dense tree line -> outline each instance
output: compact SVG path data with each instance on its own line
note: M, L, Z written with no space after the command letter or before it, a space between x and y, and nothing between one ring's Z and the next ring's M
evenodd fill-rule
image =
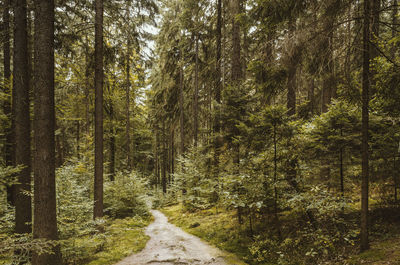
M132 165L140 165L149 160L150 139L145 125L145 108L140 95L144 86L148 56L144 56L145 40L151 39L151 35L144 30L144 25L154 25L154 17L158 6L152 1L45 1L21 1L2 1L2 22L1 41L2 45L1 122L1 179L1 215L2 221L1 236L6 238L7 250L1 249L0 254L5 255L11 251L20 262L31 260L32 264L62 264L61 250L65 253L67 247L58 245L59 233L65 238L65 222L61 221L70 204L59 205L68 190L56 190L62 169L72 164L78 166L81 162L86 168L83 172L93 172L94 177L83 181L93 187L86 187L90 192L81 198L83 208L87 199L92 199L94 223L105 213L109 215L123 210L104 208L110 205L110 196L106 195L106 206L103 202L104 175L113 180L125 170L127 175L131 175ZM12 233L7 231L10 210L14 226ZM125 202L136 203L140 191L131 191L137 193ZM142 129L130 128L130 119ZM134 144L136 149L134 159L129 146ZM110 142L110 148L104 149L104 142ZM81 212L82 220L86 220L86 212ZM103 169L106 164L110 166L104 174ZM142 206L128 205L131 209ZM131 143L133 134L137 142ZM65 179L61 186L68 186ZM141 167L146 172L148 165ZM29 240L26 246L23 240Z
M161 25L156 44L156 57L151 78L152 89L149 93L155 148L154 183L160 184L173 200L182 200L189 210L215 206L236 209L239 223L263 222L271 213L278 242L284 242L292 231L284 231L285 222L279 219L285 216L288 210L301 212L313 230L319 230L325 218L314 205L330 198L331 215L361 227L360 246L363 251L369 248L368 235L372 225L368 216L370 199L382 201L386 208L398 203L398 127L395 103L398 87L398 1L239 1L177 1L162 2ZM360 202L361 218L354 222L347 219L351 206ZM342 230L344 238L351 229L348 227ZM325 194L322 200L317 190ZM326 225L324 233L331 233Z

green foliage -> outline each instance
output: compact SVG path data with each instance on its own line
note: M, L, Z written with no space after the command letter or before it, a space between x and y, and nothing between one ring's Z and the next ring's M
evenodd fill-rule
M119 172L115 177L115 181L108 181L105 185L105 192L104 205L106 214L113 218L120 218L137 215L140 216L148 216L148 207L146 203L147 196L145 194L147 186L147 182L145 179L138 177L137 172L125 173Z
M185 207L190 210L201 209L206 209L210 207L215 203L218 186L218 180L210 175L210 172L207 166L210 159L210 154L205 154L201 148L196 148L192 147L183 157L178 158L177 169L174 175L173 193L182 194L181 199Z
M57 217L60 234L61 250L65 264L85 264L89 261L96 259L103 260L107 264L111 264L119 259L130 254L130 251L136 251L143 247L147 239L143 233L143 227L149 223L148 209L143 200L145 183L133 173L127 174L118 173L115 182L105 182L105 199L106 213L113 218L119 218L132 217L122 220L112 220L107 217L93 221L93 210L92 194L89 187L92 187L92 168L83 163L76 164L68 164L58 169L57 174L57 193L58 213ZM128 243L132 243L132 239L128 236L134 236L138 238L137 244L133 244L129 250ZM103 227L105 233L99 233L99 227ZM133 232L126 232L130 226Z
M12 236L2 233L0 228L0 264L8 265L11 264L30 264L31 253L33 252L41 254L46 253L52 253L52 250L59 242L40 239L33 239L31 235L27 234L13 235Z
M22 170L23 168L22 166L12 167L4 167L0 166L0 188L4 188L7 185L17 184L16 175L16 174Z

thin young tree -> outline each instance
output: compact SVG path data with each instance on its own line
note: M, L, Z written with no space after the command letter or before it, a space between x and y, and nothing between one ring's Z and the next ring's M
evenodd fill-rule
M185 152L184 133L184 72L182 64L179 69L179 100L180 120L180 148L181 154L182 156ZM183 57L181 53L180 58L181 56L181 60L183 60Z
M103 75L104 77L103 68L103 0L96 0L95 3L95 81L94 79L95 87L95 161L94 184L94 219L103 217Z
M360 242L361 252L369 249L368 215L369 191L369 138L368 132L369 128L369 99L370 77L370 28L371 0L364 0L364 14L363 37L363 61L362 84L362 160L362 176L361 199L361 232L360 236L361 240Z
M54 29L55 13L54 0L34 0L35 12L35 19L34 24L35 28L34 39L34 84L35 94L34 101L34 169L34 216L33 227L34 237L49 240L57 240L56 194L55 173L55 114L54 91ZM62 264L60 249L56 246L51 253L33 253L32 265L57 265Z
M130 100L131 80L130 70L131 62L130 58L131 54L131 39L129 32L127 32L126 39L127 37L127 41L126 64L126 140L127 162L127 169L130 170L132 169L132 165L131 142L131 135L130 130L131 132L130 113ZM129 26L130 18L130 1L127 1L126 10L126 20Z
M15 229L17 233L30 233L32 230L31 224L32 218L31 197L25 193L31 191L31 143L30 128L29 91L30 87L29 80L28 47L27 14L27 0L18 0L14 2L14 21L15 25L14 30L14 58L13 79L14 85L13 110L15 122L14 128L15 146L15 166L24 166L18 175L18 183L15 187L15 221L16 225Z
M217 14L216 37L216 60L215 83L214 94L216 105L216 116L214 122L214 127L213 129L216 136L214 140L214 157L215 175L218 176L219 158L220 152L220 148L222 144L220 135L221 131L221 115L220 111L221 99L221 90L222 84L221 79L222 75L221 73L222 43L222 0L217 0Z

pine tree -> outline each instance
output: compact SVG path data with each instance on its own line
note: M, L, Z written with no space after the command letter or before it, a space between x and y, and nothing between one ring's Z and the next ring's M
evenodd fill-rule
M95 3L95 73L95 81L94 79L95 87L95 162L94 185L94 219L103 217L103 80L104 76L103 71L103 0L96 0Z
M34 0L35 7L34 64L34 85L35 93L34 104L34 145L35 149L34 156L34 215L33 230L35 238L54 240L58 240L56 209L55 165L55 114L54 91L54 32L55 10L54 1L50 0ZM61 255L59 247L55 247L52 253L34 253L32 261L32 265L61 265Z
M369 224L368 219L369 203L369 138L368 134L369 126L369 99L370 77L370 14L371 10L370 0L364 0L363 45L363 62L362 85L362 176L361 199L361 239L360 243L361 251L369 250Z
M32 219L31 198L24 193L31 190L31 140L29 101L29 91L30 87L29 76L28 51L27 11L27 4L26 0L15 0L14 17L15 21L14 42L14 64L13 75L14 87L13 109L15 124L14 128L15 146L15 166L21 165L23 168L19 174L18 179L19 184L15 185L16 229L16 233L30 233L32 230L31 225Z

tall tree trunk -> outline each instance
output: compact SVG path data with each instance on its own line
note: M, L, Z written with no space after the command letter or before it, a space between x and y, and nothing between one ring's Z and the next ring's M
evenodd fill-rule
M31 157L30 114L29 105L30 107L29 93L30 85L28 57L28 42L27 19L27 4L26 0L15 0L14 19L15 23L14 40L14 71L13 76L15 95L13 107L14 108L15 122L14 132L15 140L15 166L20 165L24 167L18 175L18 180L19 184L15 185L15 217L16 225L15 229L17 233L29 233L32 231L31 224L32 218L31 197L23 193L31 190Z
M393 2L392 19L392 33L391 31L392 36L391 36L393 40L397 35L397 31L398 25L397 27L398 21L398 0L394 0ZM394 60L396 55L396 50L397 46L396 44L392 44L391 52L391 56L392 60Z
M392 39L396 38L397 34L398 14L398 0L394 0L393 2L392 19L392 33L391 31L392 36L391 37ZM394 154L393 168L394 188L394 199L397 204L398 198L399 180L397 167L396 166L396 154ZM396 56L396 54L397 44L392 44L391 51L391 56L392 60L395 60ZM394 84L392 88L394 90L396 85ZM395 66L393 66L394 70L392 71L395 71Z
M80 159L80 121L78 116L78 120L76 122L76 144L77 146L76 145L77 158Z
M132 161L131 150L130 123L130 90L131 86L130 77L130 62L131 48L130 37L128 33L127 35L127 44L126 65L126 138L127 162L127 166L128 170L132 170ZM127 20L129 24L129 7L130 5L128 0L127 5Z
M292 116L296 114L296 89L297 85L296 81L297 65L297 51L296 53L297 48L294 40L293 41L294 35L294 33L296 29L296 19L294 18L290 18L288 25L289 31L289 41L294 44L292 44L290 57L288 63L289 61L288 69L287 98L287 102L288 116Z
M342 199L344 200L344 165L343 160L344 148L345 147L341 146L339 152L340 152L339 155L340 169L339 167L340 175L340 187ZM343 130L341 127L340 132L341 139L343 136Z
M241 0L231 0L232 18L232 44L231 65L232 63L231 75L232 83L235 87L239 88L242 77L241 56L240 24L237 20L237 16L240 15L241 9ZM238 143L234 143L233 146L234 158L234 162L239 169L240 156L239 151L240 153L240 147ZM238 133L237 129L235 125L233 129L235 136L238 136L239 132ZM238 118L240 117L235 117Z
M175 130L174 125L172 125L170 139L170 148L171 146L170 155L170 167L171 179L170 181L171 183L175 180L173 180L175 169Z
M89 46L88 39L86 36L85 51L85 125L86 139L88 139L90 132L90 101L89 97L90 95L90 91L89 74L90 76L89 69Z
M240 30L240 24L237 20L237 16L240 15L241 9L241 0L231 0L232 30L232 43L231 66L231 78L233 86L239 89L242 76L241 51ZM239 174L240 156L240 144L231 142L234 155L233 162L236 167L236 173ZM241 224L243 223L242 215L243 209L239 206L237 209L238 222ZM239 133L237 127L233 124L233 135L238 137ZM234 117L238 119L241 117ZM238 186L238 193L240 188Z
M11 83L11 74L10 63L11 59L10 52L10 0L4 0L3 13L3 51L3 65L4 69L3 84L3 91L7 98L4 104L3 110L9 121L5 129L5 137L4 158L6 166L12 166L13 162L13 137L12 122L13 118L11 104L11 90L12 92ZM14 187L10 185L11 186L7 186L7 201L10 205L14 205L15 201L14 192Z
M95 162L94 185L94 219L103 217L103 80L104 76L103 69L103 0L95 0L95 81L94 79L95 87Z
M333 13L328 16L325 23L324 27L326 32L327 32L326 36L323 36L323 44L325 56L324 56L322 68L323 73L322 96L322 112L324 113L328 111L328 107L331 103L332 98L336 97L336 82L334 64L334 47L333 45L335 28L334 27L337 18L337 14L340 9L340 0L333 0L328 4L328 8L333 10Z
M331 103L331 101L334 96L336 88L334 73L333 50L333 29L330 29L329 35L326 39L326 41L324 45L326 47L326 51L327 55L325 57L325 61L323 66L324 76L322 92L323 93L322 100L322 112L324 113L328 111L328 107Z
M214 134L216 135L214 139L214 158L215 176L219 176L219 169L218 171L219 166L220 150L222 143L222 139L220 135L221 131L221 115L220 111L221 107L221 89L222 85L221 80L222 79L221 72L222 42L222 0L217 0L217 13L216 44L217 48L216 55L216 69L215 74L216 72L215 83L215 92L214 97L215 95L216 108L215 106L216 114L214 124Z
M379 56L379 47L378 49L379 44L380 24L379 25L380 16L381 0L372 0L371 7L371 27L370 40L372 44L370 48L370 60L372 63L375 59L375 58ZM376 89L376 84L377 80L374 76L378 73L377 72L375 68L371 68L373 69L370 69L370 88L369 92L371 95L375 94Z
M364 0L364 16L363 39L363 62L362 85L362 176L361 199L361 246L361 251L369 250L369 241L368 237L369 233L368 209L369 193L369 137L368 133L369 127L369 99L370 77L370 11L370 4L371 0Z
M308 98L310 106L310 111L311 115L314 115L315 111L315 80L313 76L311 76L310 83L310 88L308 92Z
M237 22L237 17L240 13L240 6L241 8L240 0L231 0L232 18L232 67L231 71L232 77L232 83L237 86L239 83L242 77L241 58L241 52L240 31L240 25L238 21Z
M379 51L375 46L380 45L378 44L380 32L380 16L381 0L372 0L372 7L371 12L372 10L372 16L371 27L372 31L371 38L374 44L374 47L371 51L371 57L370 59L372 60L379 55Z
M198 61L199 57L199 36L196 36L195 44L196 48L195 55L195 81L194 100L193 112L194 116L194 146L197 147L198 143L198 110L199 106L198 105L199 83L198 79L199 71Z
M55 169L55 114L54 91L54 23L55 19L54 10L54 0L35 0L35 24L34 44L35 48L34 65L34 85L35 89L34 108L34 143L35 148L34 159L34 220L33 225L34 237L52 240L58 240L57 229L56 204ZM52 253L34 253L32 261L32 265L59 265L62 263L61 258L61 253L59 247L55 247Z
M56 131L60 130L60 132L56 134L55 139L56 157L55 164L56 168L60 167L63 163L64 159L63 143L61 130L57 124L57 121L55 124L55 129Z
M115 140L115 131L113 123L114 117L113 103L111 99L110 104L110 115L111 125L110 148L110 163L109 168L110 180L113 181L115 180L115 155L116 151Z
M180 76L179 87L180 91L179 96L180 119L180 148L181 154L182 156L185 152L184 137L184 79L183 66L180 66ZM181 54L181 60L183 60L183 56Z
M296 77L297 71L297 67L299 60L299 49L296 45L294 38L296 27L296 18L290 18L288 25L289 32L288 35L289 39L292 44L291 51L289 55L288 65L287 96L287 107L288 111L287 113L289 117L293 117L296 113L296 96L297 82ZM288 182L297 192L299 191L298 186L296 180L296 173L297 159L295 158L289 157L287 163L287 168L286 177ZM288 139L288 146L290 146L291 139Z
M156 134L155 147L156 151L155 152L155 172L156 182L156 186L157 188L159 184L160 186L160 154L159 150L160 142L159 129L157 125L155 129L156 130Z
M163 193L165 194L167 191L167 179L166 175L167 167L167 159L166 140L167 142L166 136L165 119L162 119L162 185Z

